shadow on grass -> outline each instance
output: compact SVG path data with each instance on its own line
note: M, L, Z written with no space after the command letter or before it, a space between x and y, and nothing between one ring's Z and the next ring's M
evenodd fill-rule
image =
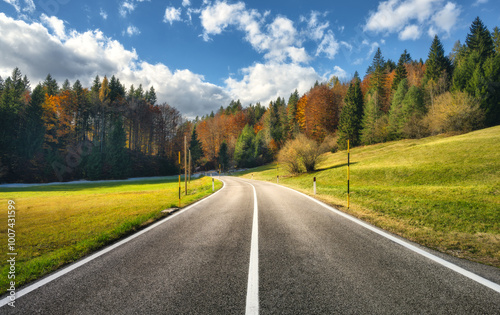
M347 167L347 163L341 163L343 164L339 164L328 167L320 168L316 169L315 172L323 171L327 170L340 168L345 167ZM350 166L360 163L358 162L352 162L351 161Z
M128 186L144 185L165 184L177 182L179 180L176 178L160 178L162 179L140 180L120 180L109 182L92 182L92 181L80 183L73 183L49 185L39 185L27 187L6 187L0 188L0 192L8 192L6 193L16 192L73 192L85 190L89 189L110 188L116 188ZM180 181L184 181L184 176L182 176Z

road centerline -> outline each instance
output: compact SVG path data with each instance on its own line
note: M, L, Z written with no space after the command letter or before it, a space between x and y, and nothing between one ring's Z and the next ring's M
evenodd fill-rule
M258 245L258 209L256 189L252 184L247 183L253 187L254 201L254 207L252 229L251 244L250 257L249 270L247 290L246 305L246 310L245 314L249 315L252 314L259 314L259 273L258 266L259 268Z

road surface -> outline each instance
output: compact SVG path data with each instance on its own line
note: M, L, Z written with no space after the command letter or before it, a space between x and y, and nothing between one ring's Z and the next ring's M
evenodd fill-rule
M365 226L299 193L274 184L222 176L225 186L219 192L140 233L36 283L18 291L15 308L5 305L0 308L0 314L263 314L500 314L500 269L471 263L442 255L430 256L418 246L412 245L370 226ZM449 260L454 265L446 265Z

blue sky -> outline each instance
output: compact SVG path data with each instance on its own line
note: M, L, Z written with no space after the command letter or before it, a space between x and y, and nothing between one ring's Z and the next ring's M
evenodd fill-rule
M281 0L277 1L137 0L85 1L67 0L0 0L0 75L6 78L16 66L31 79L33 87L49 73L61 83L67 78L73 83L78 78L88 87L95 76L116 75L126 86L143 84L144 88L155 87L160 102L166 102L176 107L188 118L206 114L228 104L231 99L240 99L244 105L261 101L264 105L280 96L287 98L297 88L301 94L307 92L316 80L327 81L333 74L347 80L357 71L363 76L377 47L381 48L384 58L396 61L406 48L413 58L425 60L434 34L439 36L448 54L458 39L463 43L472 21L478 15L491 32L500 22L500 5L498 1L488 0L457 1L451 0L317 1Z

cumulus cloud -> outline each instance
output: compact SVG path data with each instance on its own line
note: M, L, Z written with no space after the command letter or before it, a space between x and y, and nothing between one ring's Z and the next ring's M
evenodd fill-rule
M190 0L183 0L182 2L182 6L187 7L191 5Z
M303 46L304 42L309 40L317 42L316 56L324 55L328 58L333 59L337 53L340 45L336 40L333 33L329 28L329 22L320 20L327 15L313 10L308 17L300 16L300 23L306 23L305 28L297 28L293 21L284 16L277 16L269 22L270 11L262 12L246 8L245 2L229 3L222 1L206 4L200 12L200 18L203 29L203 39L208 42L212 37L232 28L244 32L244 39L249 42L256 51L264 54L264 58L271 62L281 62L306 63L310 61L311 57Z
M294 63L285 63L269 60L264 63L258 63L240 70L241 77L231 77L225 80L223 87L206 81L204 76L185 69L174 70L161 63L153 64L141 60L135 50L126 49L120 42L103 34L101 30L91 30L80 32L64 28L64 22L54 17L43 16L40 23L17 20L0 13L0 45L3 49L0 55L0 75L5 78L10 75L13 68L17 67L30 78L33 86L44 80L49 73L61 83L67 78L72 82L79 78L84 86L90 86L96 75L102 77L115 75L128 88L132 83L136 86L142 84L146 89L154 85L159 102L166 102L176 107L185 115L191 118L203 115L228 104L231 99L239 99L245 104L260 102L266 106L269 101L281 96L288 95L297 88L301 94L305 92L317 81L324 81L325 77L317 74L313 68ZM252 23L245 24L249 27L247 34L251 34L251 39L263 45L267 37L273 40L265 45L280 45L288 49L286 53L294 60L306 60L307 54L303 47L288 46L297 34L287 18L273 19L275 23L265 29L265 36L259 41L257 36L263 32L252 33ZM136 33L132 25L126 32Z
M5 78L10 75L14 67L19 67L21 71L29 77L33 85L44 80L49 73L60 82L67 79L74 82L77 78L85 85L90 86L94 76L115 75L126 86L142 84L146 88L152 85L156 88L159 102L167 102L189 117L205 114L230 101L229 95L223 88L205 81L203 76L187 70L180 70L172 71L166 66L162 64L153 65L140 60L135 50L127 50L121 43L106 36L99 30L93 30L82 33L73 30L63 39L49 32L48 27L36 22L28 23L8 17L4 13L0 13L0 31L3 35L0 39L0 47L4 47L0 56L0 75Z
M240 81L229 77L225 82L227 89L232 98L239 98L244 104L260 102L265 105L280 96L288 95L296 89L302 94L309 90L316 80L324 82L325 78L318 75L312 67L305 67L295 64L288 64L270 63L266 64L258 63L249 67L242 69L243 77Z
M340 67L338 66L334 66L334 70L332 74L334 76L335 76L340 79L344 79L348 78L348 75L346 71Z
M169 7L167 7L165 11L163 22L167 23L171 23L169 24L172 25L174 21L181 21L181 8Z
M421 32L420 28L416 25L407 25L399 34L399 39L404 40L415 40L421 37Z
M334 59L334 58L337 53L339 49L340 45L335 39L332 31L330 29L325 36L323 38L318 47L316 52L316 56L323 54L330 59Z
M380 2L376 11L370 13L364 28L367 31L390 33L399 33L399 39L416 39L421 33L421 28L435 25L440 29L448 33L455 24L460 13L460 10L456 4L452 2L448 2L443 6L443 0L387 0L389 1ZM417 33L417 27L419 28Z
M433 16L432 20L437 27L444 31L448 34L450 33L451 29L457 22L459 16L461 12L461 10L455 3L449 2Z
M42 14L40 18L43 24L44 24L53 30L54 34L57 38L61 40L66 38L66 34L64 22L65 21L61 20L54 16L49 17L47 16L48 15Z

